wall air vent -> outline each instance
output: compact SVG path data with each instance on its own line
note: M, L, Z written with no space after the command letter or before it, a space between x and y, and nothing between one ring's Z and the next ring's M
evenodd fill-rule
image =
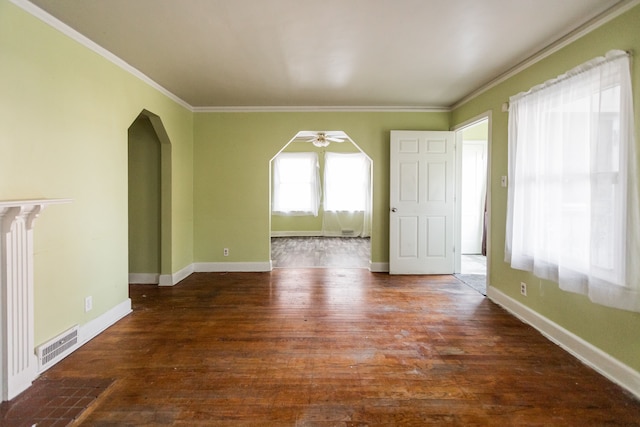
M47 369L65 357L78 347L78 334L79 328L77 324L75 326L36 348L36 352L38 360L38 370L41 372Z

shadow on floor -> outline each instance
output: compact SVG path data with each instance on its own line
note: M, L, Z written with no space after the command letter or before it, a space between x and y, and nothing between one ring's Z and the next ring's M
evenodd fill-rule
M486 275L478 274L455 274L454 276L459 280L480 293L486 297Z

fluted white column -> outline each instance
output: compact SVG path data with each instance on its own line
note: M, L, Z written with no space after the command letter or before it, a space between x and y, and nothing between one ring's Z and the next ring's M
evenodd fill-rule
M0 201L0 288L2 300L0 306L0 355L1 359L0 380L0 388L3 400L10 400L29 387L37 375L37 362L34 350L34 320L33 229L35 220L47 204L69 202L65 199L54 200L32 200Z

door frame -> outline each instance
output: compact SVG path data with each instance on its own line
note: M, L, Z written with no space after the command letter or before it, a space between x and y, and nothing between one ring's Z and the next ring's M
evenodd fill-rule
M485 120L488 122L487 139L486 189L487 211L486 253L487 269L487 286L489 285L488 280L490 276L491 236L491 171L492 145L492 111L489 110L455 126L450 130L455 131L456 159L456 188L457 202L455 208L454 238L456 247L454 264L455 264L454 270L457 275L461 272L461 222L462 214L461 210L462 200L461 183L462 173L461 168L462 160L463 138L462 134L464 130Z
M373 255L373 249L374 239L379 238L375 236L374 227L374 162L372 157L364 150L344 131L339 131L344 133L344 142L350 142L360 153L364 154L369 161L369 177L370 195L369 201L370 223L370 246L369 271L374 272L383 271L377 268L372 261ZM273 190L273 161L280 153L284 152L287 147L302 136L309 132L316 133L319 131L300 130L271 157L269 161L268 173L269 185L268 199L269 227L268 245L270 258L269 263L269 271L273 271L273 260L271 259L272 249L271 244L272 222L273 210L272 212ZM323 132L332 132L330 131L320 131Z

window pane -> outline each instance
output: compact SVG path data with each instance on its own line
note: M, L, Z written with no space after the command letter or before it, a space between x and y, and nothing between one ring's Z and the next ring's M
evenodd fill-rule
M369 183L369 161L363 153L350 154L326 153L325 162L325 195L324 208L328 211L366 211L367 194Z
M530 271L542 278L558 281L562 289L585 293L612 306L625 307L630 306L623 297L613 301L614 290L629 286L627 257L628 221L627 185L638 180L634 177L628 179L627 175L635 170L629 167L627 152L633 147L633 124L628 54L614 52L610 58L598 58L540 86L511 98L509 116L509 169L510 178L506 248L507 259L513 267Z
M273 162L273 202L272 211L276 213L297 213L317 215L319 194L318 183L318 165L316 153L280 153Z

